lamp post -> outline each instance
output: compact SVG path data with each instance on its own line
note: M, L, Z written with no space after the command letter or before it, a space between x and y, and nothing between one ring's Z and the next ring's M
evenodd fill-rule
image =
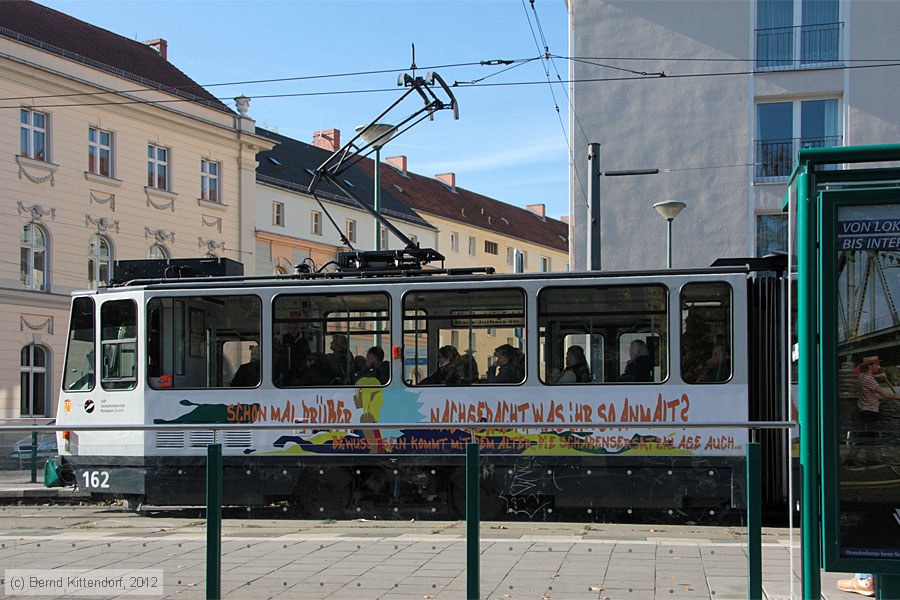
M672 269L672 222L686 206L685 202L675 201L665 201L654 204L654 207L667 222L667 268Z
M367 126L363 125L357 127L356 130L363 138L368 143L372 144L375 149L374 182L374 210L376 215L380 215L381 195L380 168L380 151L383 145L387 143L397 132L397 126L382 123L374 123ZM374 250L381 250L381 223L377 217L374 224Z

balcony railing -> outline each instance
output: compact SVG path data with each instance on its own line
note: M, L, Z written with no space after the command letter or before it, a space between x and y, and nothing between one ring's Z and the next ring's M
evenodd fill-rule
M755 165L755 182L776 182L787 178L791 173L797 159L798 151L805 148L821 148L838 146L842 145L842 135L820 137L765 140L756 140Z
M841 64L841 42L842 22L790 27L782 27L756 30L756 71L762 71L814 68L826 66L837 66Z

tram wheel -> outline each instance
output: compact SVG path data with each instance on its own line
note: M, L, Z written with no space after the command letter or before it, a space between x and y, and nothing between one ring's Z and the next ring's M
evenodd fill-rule
M352 495L352 476L343 468L316 468L305 472L299 479L295 493L305 511L313 516L328 518L340 516L349 506Z

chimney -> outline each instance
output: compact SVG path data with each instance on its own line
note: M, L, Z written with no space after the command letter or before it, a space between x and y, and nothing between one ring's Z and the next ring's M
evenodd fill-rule
M155 51L165 60L167 60L167 41L162 38L158 38L147 41L142 42L151 48Z
M400 171L404 176L407 172L407 156L400 155L398 156L386 158L384 162L394 167Z
M444 174L439 174L435 175L435 178L451 188L454 192L456 188L456 177L455 173L446 173Z
M340 149L341 145L339 129L326 129L328 130L316 131L313 135L313 146L334 152Z
M531 205L526 205L526 209L534 213L542 218L546 218L545 211L545 204L535 204Z
M560 220L565 223L569 223L570 219L569 215L564 215L560 217Z

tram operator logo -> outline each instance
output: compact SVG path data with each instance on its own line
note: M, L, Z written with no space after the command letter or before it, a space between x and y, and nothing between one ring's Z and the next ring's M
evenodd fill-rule
M95 407L93 399L89 399L85 401L84 408L85 412L89 414L93 412Z

